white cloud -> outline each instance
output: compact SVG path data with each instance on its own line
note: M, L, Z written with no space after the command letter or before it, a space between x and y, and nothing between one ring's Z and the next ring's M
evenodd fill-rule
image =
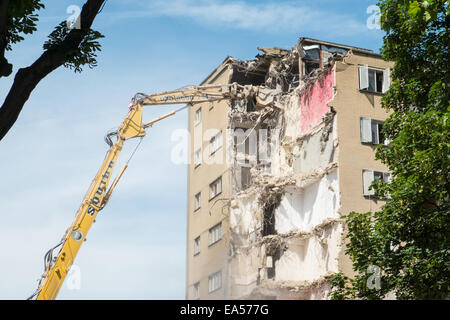
M313 8L304 1L256 3L249 3L242 1L204 0L185 0L163 1L151 1L144 6L141 1L142 10L138 11L117 13L119 18L124 18L150 16L159 16L189 18L200 24L211 26L270 32L290 32L297 33L314 32L327 28L328 32L334 34L353 34L366 32L365 21L357 21L349 15L341 14L329 10Z

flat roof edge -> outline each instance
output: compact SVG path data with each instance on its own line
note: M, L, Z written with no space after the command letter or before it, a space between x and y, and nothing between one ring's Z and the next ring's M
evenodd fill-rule
M236 59L232 58L234 57L228 56L222 61L222 63L213 70L200 84L200 85L204 85L206 82L212 78L214 78L214 75L219 73L223 71L220 69L226 68L228 63Z
M325 41L309 38L305 37L301 37L298 39L298 43L300 43L304 41L314 42L314 43L332 46L338 47L351 50L354 52L358 52L379 57L381 57L381 54L377 53L376 53L372 50L362 48L358 47L341 44Z

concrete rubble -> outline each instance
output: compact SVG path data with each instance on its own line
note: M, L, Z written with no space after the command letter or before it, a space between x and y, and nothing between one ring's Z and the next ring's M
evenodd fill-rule
M229 117L229 129L231 133L239 129L244 133L240 138L229 144L234 182L234 196L230 201L230 222L231 232L229 246L230 298L259 299L326 299L331 290L326 277L338 271L337 261L341 246L343 226L338 212L340 205L337 177L337 159L338 145L335 113L331 104L335 93L334 80L335 63L344 59L350 53L333 47L322 53L323 66L305 74L298 71L305 68L299 63L310 52L300 44L289 50L274 48L258 48L262 53L249 62L232 59L230 82L257 87L259 101L232 102ZM264 100L272 102L276 107L264 107Z

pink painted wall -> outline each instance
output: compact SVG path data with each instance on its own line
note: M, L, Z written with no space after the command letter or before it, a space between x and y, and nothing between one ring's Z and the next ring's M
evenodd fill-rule
M300 108L301 134L305 133L313 127L321 122L323 115L331 109L326 105L333 97L333 87L335 83L334 74L334 69L332 69L319 78L314 84L309 86L309 88L304 91L300 99Z

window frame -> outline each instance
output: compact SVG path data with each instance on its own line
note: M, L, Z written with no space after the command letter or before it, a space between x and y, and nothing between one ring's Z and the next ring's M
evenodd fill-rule
M193 284L194 299L200 299L200 281L197 282Z
M197 193L194 196L194 212L198 211L201 207L201 191ZM197 200L197 195L198 197L198 201ZM197 201L198 203L198 207L197 205Z
M199 148L194 151L194 168L196 168L202 164L202 147ZM197 152L201 153L200 154L198 158L197 157ZM197 161L198 159L198 163Z
M211 138L209 142L210 142L210 156L214 155L215 153L223 147L223 139L222 130L221 130L218 132L212 137Z
M383 68L370 67L367 65L358 65L358 80L359 82L358 87L361 92L376 94L385 94L389 89L391 84L390 77L390 68L382 69ZM381 90L377 91L378 87L377 82L377 73L382 73L381 86ZM371 77L371 73L374 74L374 90L369 90L371 84L370 79Z
M219 177L209 184L209 201L210 201L215 198L222 193L222 176ZM214 194L213 196L211 190L212 186L215 186L215 190L216 189ZM217 185L220 180L220 190L221 191L217 192Z
M362 172L363 196L366 197L373 197L375 194L375 190L371 189L370 191L369 188L375 179L376 174L380 176L385 182L389 183L391 179L391 173L387 172L369 169L363 169Z
M222 288L222 270L220 270L208 276L208 294L214 293ZM217 278L214 277L218 277L217 286L215 288L214 283L214 279L217 279Z
M222 222L219 222L219 223L215 225L209 229L209 243L208 247L211 247L222 239ZM212 237L216 235L216 230L220 230L217 233L218 236L214 239L214 237Z
M194 245L193 256L195 256L199 255L201 250L200 249L200 242L201 238L200 235L194 239Z
M236 177L238 189L241 190L245 190L251 186L252 177L251 172L251 168L253 167L249 164L241 164L241 165L237 167L239 171L239 177ZM244 177L248 177L248 180L244 179ZM245 173L243 172L248 171Z
M200 124L202 120L202 107L200 106L197 110L196 108L195 115L194 126L196 126Z
M381 135L380 126L382 126L384 122L383 120L379 120L371 118L364 117L360 117L360 139L361 143L368 144L377 145L381 144L388 145L389 141ZM374 138L374 126L376 129L376 135ZM383 141L380 140L383 139ZM370 130L369 128L370 125Z

